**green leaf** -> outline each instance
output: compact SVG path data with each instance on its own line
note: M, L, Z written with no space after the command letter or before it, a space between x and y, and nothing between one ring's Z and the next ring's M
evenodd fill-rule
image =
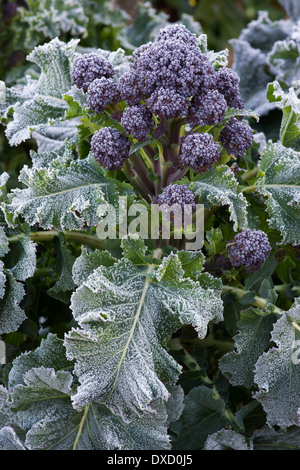
M195 450L199 450L203 447L208 436L221 429L227 424L227 419L225 415L225 402L220 398L214 396L213 390L205 386L200 386L192 389L184 399L184 409L182 414L180 420L171 425L171 430L174 435L173 440L173 449Z
M266 148L261 158L260 169L265 173L264 177L258 179L257 184L257 191L266 198L266 206L269 216L268 223L270 227L279 231L281 235L281 243L290 243L294 245L300 244L300 153L285 147L280 143L269 143Z
M220 359L219 364L220 370L233 386L242 386L250 388L254 385L254 368L258 359L270 344L270 334L274 321L274 316L271 314L264 315L262 311L261 314L257 314L252 308L240 312L240 321L236 324L240 332L235 337L235 343L236 351L232 351L228 353Z
M37 46L27 58L41 69L40 77L36 80L29 78L27 84L20 90L17 89L15 93L16 97L13 106L13 119L7 126L6 135L11 145L17 145L30 138L33 130L43 133L53 122L58 122L64 119L68 108L68 103L62 97L71 89L71 70L72 64L75 58L75 50L79 40L72 40L66 44L56 38L48 43L41 46Z
M299 299L296 299L295 306L287 312L275 323L272 334L272 340L276 345L261 356L256 363L256 368L254 380L258 386L259 390L254 396L262 405L267 415L267 423L271 426L276 425L285 428L290 426L299 424L299 417L297 413L299 409L300 379L299 358L298 350L300 338L300 306Z
M42 40L47 38L52 39L56 37L60 37L65 33L69 33L72 37L86 36L87 32L88 19L85 14L83 6L81 2L77 0L69 0L65 1L57 0L28 0L26 7L19 8L19 18L24 34L23 38L25 49L31 49Z
M170 387L170 399L166 408L161 400L155 399L152 405L152 412L146 412L127 424L101 404L91 403L78 413L71 405L71 397L75 390L74 378L70 371L72 365L66 358L62 340L58 339L55 335L49 334L36 350L19 356L13 363L9 376L10 399L14 409L14 425L8 436L14 436L16 427L25 442L19 442L19 446L31 450L133 450L170 449L167 427L172 420L177 419L182 407L182 390L178 387ZM4 442L5 449L15 444L12 438L10 443ZM5 435L6 431L2 429L1 433Z
M222 320L222 304L220 298L221 293L208 286L202 287L200 283L183 277L184 273L177 255L171 253L157 269L154 265L140 266L125 258L110 266L100 266L94 269L72 296L71 305L74 317L81 328L72 329L65 339L68 356L76 361L75 370L81 384L72 398L74 408L79 410L92 401L103 403L124 420L129 421L135 415L149 409L154 398L158 398L167 401L169 394L167 385L176 381L181 368L164 349L173 332L183 323L192 324L202 338L206 333L208 322Z
M69 303L71 293L75 286L72 275L72 269L75 259L68 247L64 245L63 235L62 237L61 233L58 238L55 238L54 243L56 254L56 268L59 273L59 278L55 285L49 289L48 289L47 293L51 296L55 298L60 300L65 303Z
M284 92L278 81L268 84L267 95L270 102L276 102L277 107L281 108L283 113L280 131L280 140L283 145L298 151L300 150L300 100L293 88L289 89L288 93ZM299 53L299 63L300 61L300 51ZM299 70L300 68L300 62L299 64Z
M293 426L287 429L282 429L276 430L268 426L264 426L264 427L254 432L250 439L250 441L253 447L253 450L268 450L272 451L277 450L300 450L300 431L299 427Z
M47 229L55 228L59 230L78 230L97 225L103 216L106 215L109 202L117 202L116 183L104 177L100 166L91 155L81 160L75 160L69 147L66 147L63 156L59 155L50 161L47 166L32 167L24 166L20 174L20 180L28 189L15 189L10 196L11 201L5 208L16 215L22 215L30 225L39 224L40 227Z
M236 450L241 451L250 450L247 444L244 436L232 430L226 429L217 432L209 436L206 441L204 446L204 450Z
M205 208L210 208L213 206L227 206L230 214L230 219L233 223L234 229L235 231L247 225L247 202L244 196L238 189L238 183L234 176L233 172L226 166L221 166L198 175L190 184L190 188L198 198L198 204L204 204Z
M13 451L20 450L26 450L16 433L11 427L7 426L6 426L1 429L0 430L0 450L9 450Z

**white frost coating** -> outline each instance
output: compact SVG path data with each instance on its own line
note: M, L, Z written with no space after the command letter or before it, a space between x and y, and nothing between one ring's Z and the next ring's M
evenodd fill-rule
M190 189L199 197L199 204L204 204L206 208L214 205L219 206L229 206L230 219L233 221L235 232L239 229L247 226L247 210L248 202L241 192L238 192L238 183L232 171L226 166L221 166L199 175L190 185Z
M260 165L261 170L265 173L264 177L257 181L257 190L262 196L266 197L266 205L268 213L270 217L268 221L270 227L280 231L282 238L282 243L289 243L293 245L300 245L300 208L299 204L300 196L300 153L285 147L280 143L273 144L269 142L261 158Z
M12 427L8 426L4 426L0 431L0 450L11 450L15 451L18 450L26 450L20 439L18 437L16 433Z
M15 279L9 271L5 271L6 279L6 283L5 285L6 293L5 297L0 300L0 334L12 332L17 330L21 324L26 318L26 316L24 312L19 305L25 294L25 290L23 284L15 280Z
M59 122L65 118L68 105L63 97L71 87L71 69L73 61L75 57L75 50L79 40L72 40L66 44L56 38L48 43L37 47L28 55L27 59L38 65L41 69L41 73L39 79L35 80L28 78L28 83L24 86L22 90L16 89L16 95L14 104L10 103L14 111L13 118L7 126L5 133L11 145L17 145L30 137L33 130L45 132L46 128L54 122Z
M29 168L25 165L20 174L20 181L29 188L23 190L17 189L12 192L11 202L7 206L8 210L16 215L22 215L30 225L37 223L43 228L47 229L56 228L60 230L84 229L85 225L95 226L106 213L108 205L105 194L112 183L103 178L100 168L91 155L84 159L75 161L66 149L66 154L50 161L47 167L37 167Z
M5 294L5 290L6 276L4 272L4 264L1 260L0 262L0 299L4 299L3 298Z
M267 415L267 423L271 426L277 425L283 428L287 428L294 425L298 426L298 418L297 413L300 403L300 373L299 362L295 356L296 347L294 342L300 340L300 304L299 299L296 299L295 306L283 315L276 323L273 329L272 336L272 340L276 346L271 349L260 357L256 364L255 377L255 381L258 386L259 390L254 396L262 405Z
M76 360L75 373L79 378L80 384L72 400L74 408L80 410L92 401L103 403L127 423L146 412L151 412L153 398L159 398L166 402L169 396L168 390L161 381L160 376L172 383L176 382L180 370L179 366L161 345L184 323L192 323L201 338L206 334L208 321L221 321L223 308L219 292L211 288L204 289L199 282L195 282L188 278L183 278L183 271L177 255L171 254L155 273L156 278L147 279L147 275L153 267L138 267L127 259L115 263L111 266L98 266L72 295L71 306L75 318L82 328L74 329L64 338L68 357Z

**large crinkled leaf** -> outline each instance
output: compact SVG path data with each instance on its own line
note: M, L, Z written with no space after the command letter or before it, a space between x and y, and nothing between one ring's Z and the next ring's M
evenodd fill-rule
M271 451L278 450L300 450L300 428L297 426L293 426L287 429L280 429L276 430L268 426L264 426L264 427L254 432L250 439L249 439L254 451L259 450L267 450Z
M267 423L271 426L278 426L285 428L295 425L299 425L299 418L297 414L300 404L300 381L299 352L298 352L300 337L300 304L299 299L296 299L295 306L283 315L275 324L272 333L272 340L275 346L261 356L256 363L255 377L254 379L259 389L254 396L262 405L267 415Z
M63 98L71 87L71 69L74 58L78 40L72 40L67 44L55 38L50 42L41 46L37 46L27 58L40 67L41 71L40 77L36 80L28 77L26 85L22 88L18 87L9 94L16 94L14 102L10 107L13 111L13 119L8 125L6 131L6 135L11 145L17 145L30 137L33 130L44 133L52 122L63 120L66 114L68 108L68 104Z
M290 20L271 21L266 11L259 11L257 19L250 22L245 29L243 29L238 39L233 39L229 42L233 48L234 54L233 70L238 73L240 80L240 84L239 88L246 107L256 112L260 115L266 114L275 107L274 104L268 101L266 95L267 84L276 78L270 67L268 55L276 42L286 39L290 35L292 26Z
M170 400L166 408L162 401L158 399L154 400L152 407L153 413L144 413L142 419L136 419L129 423L124 423L119 417L115 416L103 404L91 403L78 413L72 406L70 398L74 391L73 377L71 373L71 363L67 360L62 340L58 339L55 335L49 334L35 351L23 354L14 360L9 376L9 382L10 400L14 408L16 423L10 432L13 436L15 427L21 430L24 442L19 444L30 450L134 450L169 449L170 445L167 430L169 423L178 418L182 408L183 393L180 387L171 387L170 392Z
M300 151L300 102L299 89L297 94L295 89L291 87L288 92L284 92L278 81L274 81L268 85L267 95L270 102L275 102L278 107L282 109L282 120L280 130L280 141L284 146L294 148L292 149ZM298 86L300 90L300 80Z
M272 143L270 142L263 153L260 163L260 169L266 174L257 181L257 191L266 198L266 206L269 217L268 222L270 227L279 231L282 238L282 243L289 243L293 245L300 245L300 153L285 147L280 143Z
M300 25L294 25L291 36L281 41L277 41L274 45L268 57L271 67L277 81L284 84L289 87L292 86L294 80L300 77L300 44L299 39L300 29Z
M235 338L236 351L230 352L223 356L219 362L220 370L233 386L244 386L250 388L254 385L254 366L258 359L270 344L270 332L273 326L274 318L272 314L265 314L259 310L249 309L241 312L239 321L237 325L239 332Z
M220 166L209 171L199 174L190 184L190 188L198 197L198 204L204 204L204 208L210 208L213 206L227 206L230 214L230 219L233 223L233 226L235 231L247 225L247 201L243 195L238 189L238 183L232 171L226 166Z
M36 140L38 151L42 153L54 151L61 149L64 145L66 141L70 142L74 142L76 139L78 130L78 126L80 122L79 118L73 118L65 121L59 122L52 124L46 129L39 129L39 131L32 131L32 138Z
M180 370L179 366L164 348L171 335L183 323L193 324L201 337L205 336L208 322L222 320L222 305L220 299L220 291L206 285L204 289L200 283L183 277L184 273L177 255L170 254L157 269L154 265L135 265L128 259L119 260L111 266L100 266L93 270L71 297L71 306L74 317L80 327L73 330L64 338L68 356L76 362L75 371L78 376L80 384L72 400L74 407L80 409L92 401L103 403L124 420L128 421L147 410L151 410L151 403L155 397L167 401L169 393L166 385L176 382Z
M26 318L25 312L23 310L20 306L20 302L21 302L25 294L25 290L23 284L17 281L9 271L1 271L1 277L0 281L2 284L3 275L6 277L5 282L5 295L3 290L4 286L0 285L1 293L3 296L0 300L0 334L16 331L21 324Z
M206 386L200 386L192 389L187 395L184 400L184 409L180 419L171 425L171 430L173 435L173 449L190 450L198 450L202 449L208 436L224 428L228 422L225 412L225 402L219 397L214 395L214 391Z
M70 150L67 146L63 155L59 155L56 159L52 159L47 166L32 167L24 166L20 173L19 179L28 188L13 190L10 196L11 200L7 206L8 210L16 215L22 215L30 225L38 224L45 229L55 228L59 230L74 229L80 230L86 227L96 226L101 219L107 212L108 198L116 196L115 184L109 178L104 178L101 168L91 154L83 160L75 160Z
M72 37L87 36L87 31L88 19L84 11L83 4L78 0L37 0L28 0L26 7L19 10L20 19L25 37L23 37L25 49L30 49L40 42L40 38L46 38L53 39L65 33L69 33Z

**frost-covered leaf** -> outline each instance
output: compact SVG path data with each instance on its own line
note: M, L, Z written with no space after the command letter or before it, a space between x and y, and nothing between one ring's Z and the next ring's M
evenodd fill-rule
M274 108L275 106L266 99L266 88L269 82L273 80L274 76L269 73L266 68L267 64L266 55L261 51L252 47L247 41L239 39L232 39L230 42L233 48L235 59L233 65L233 70L240 76L240 82L239 89L246 108L254 111L260 115L264 115Z
M152 6L150 2L146 2L144 3L139 3L138 6L134 21L129 26L122 28L118 34L118 38L122 43L125 48L132 50L155 39L160 29L168 25L168 15L163 12L157 12Z
M61 37L63 33L69 33L72 37L87 36L87 31L88 19L84 11L82 2L75 0L44 0L40 1L34 0L28 0L25 7L19 9L19 20L22 25L24 34L23 39L25 48L30 49L40 42L41 38L45 41L45 39L53 39L57 37Z
M104 403L115 413L127 420L149 408L154 397L166 400L169 395L166 384L175 382L180 371L179 365L169 356L164 347L173 332L177 330L181 323L193 324L201 337L205 336L208 321L220 321L222 317L222 305L220 301L220 292L184 277L178 255L170 254L155 271L155 265L134 265L127 257L109 266L100 266L94 269L72 296L71 305L74 317L81 328L72 329L65 339L68 356L76 361L75 370L80 382L77 392L72 398L74 407L80 409L92 401Z
M142 419L136 419L129 423L124 423L120 418L113 415L105 406L92 402L79 413L72 407L70 398L73 392L73 377L70 372L71 364L66 358L62 340L58 339L55 335L49 334L36 350L19 356L14 362L9 375L9 389L17 423L17 427L21 429L25 448L31 450L135 450L166 449L170 447L167 426L173 418L178 416L182 395L180 387L170 388L170 395L171 399L168 407L169 417L166 408L161 400L156 399L152 405L153 413L144 413ZM178 410L171 411L174 406L178 406Z
M63 302L68 303L70 298L71 292L75 286L72 275L72 270L75 259L68 247L64 243L63 236L59 234L59 237L54 241L55 245L56 255L56 268L59 273L59 278L55 285L49 289L48 289L47 293L53 297Z
M252 309L248 309L241 312L239 321L237 325L239 332L235 339L236 351L230 352L223 356L219 362L220 370L233 386L244 386L250 389L253 385L254 373L254 366L258 359L268 346L270 342L270 334L274 320L273 314L265 314Z
M253 447L253 450L295 450L300 450L300 428L297 426L293 426L287 429L282 429L276 430L268 426L264 426L264 427L254 432L250 439L250 441Z
M25 165L20 173L20 180L28 189L13 189L10 202L6 208L17 215L22 215L30 225L39 224L39 226L46 229L55 228L59 230L74 229L80 230L88 226L95 226L107 212L108 200L112 203L116 195L115 184L109 179L104 177L101 168L91 154L86 158L81 160L75 160L69 147L66 147L63 155L51 160L47 166L30 168Z
M8 450L12 451L21 450L26 450L16 433L10 426L6 426L1 429L0 430L0 450Z
M247 444L244 436L232 430L226 429L217 432L209 436L206 441L204 446L204 450L236 450L241 451L250 450Z
M12 274L16 280L20 281L24 281L30 277L32 277L36 268L36 244L31 240L29 236L29 231L27 227L25 234L21 233L19 236L17 235L18 240L10 244L10 250L8 255L6 258L6 269L9 269Z
M247 225L247 202L244 196L238 189L238 183L234 176L233 172L226 166L220 166L209 171L199 174L190 184L190 188L198 197L198 204L204 204L205 208L210 208L213 206L227 206L230 214L230 220L232 220L235 231Z
M292 86L294 80L300 77L300 43L298 38L300 33L300 25L294 25L291 36L281 41L277 41L274 45L268 57L271 69L275 76L277 81L284 84L288 87Z
M59 122L52 124L46 129L39 129L39 131L32 131L32 138L36 140L38 152L42 153L54 151L61 149L64 145L66 141L71 142L75 142L77 137L78 129L80 122L79 118L75 118L73 119L69 119L65 121Z
M46 44L37 46L27 58L40 67L41 73L38 79L27 78L27 83L23 88L19 87L14 92L16 96L12 106L13 112L13 120L9 122L6 131L6 135L11 145L17 145L23 141L31 137L32 131L44 133L51 123L63 120L66 114L68 108L68 104L63 98L71 87L71 69L75 56L75 50L79 40L72 40L66 44L56 38Z
M0 301L0 334L16 331L21 324L26 318L26 316L23 310L20 306L20 302L21 302L25 294L25 290L23 284L15 279L9 271L5 271L4 275L6 276L5 285L5 295L2 286L0 286L1 294L4 294ZM3 273L2 271L0 281L2 284L2 278Z
M278 3L283 6L288 15L292 20L296 21L300 19L300 6L298 0L278 0Z
M282 119L280 131L280 141L284 146L294 148L292 149L300 151L300 101L299 94L291 87L288 92L284 92L278 81L276 81L269 84L267 91L268 101L275 102L278 107L282 109Z
M225 415L225 402L220 398L214 396L213 390L205 386L200 386L192 389L184 399L184 409L182 414L180 420L171 425L171 430L174 435L173 440L173 449L198 450L203 447L208 436L221 429L227 424L227 419Z
M285 428L295 425L299 425L299 420L297 413L300 403L299 399L300 395L300 365L298 355L298 347L300 339L300 304L299 299L296 299L295 306L283 315L275 324L272 333L272 340L276 345L261 356L256 363L255 381L258 386L259 390L253 397L261 403L267 415L267 423L271 426L275 425Z
M232 68L240 76L240 91L246 107L256 112L260 115L266 114L275 107L274 104L268 101L266 95L267 85L276 78L274 74L270 69L268 55L272 48L275 42L283 40L289 36L292 27L290 20L271 21L266 11L260 11L256 20L251 21L241 33L239 39L232 39L230 42L234 52L234 60Z
M300 153L285 147L280 143L272 143L270 142L266 148L261 158L260 165L260 169L265 173L264 177L258 179L257 184L258 192L266 198L266 206L269 217L268 222L270 227L279 231L282 238L282 243L290 243L294 245L300 244Z

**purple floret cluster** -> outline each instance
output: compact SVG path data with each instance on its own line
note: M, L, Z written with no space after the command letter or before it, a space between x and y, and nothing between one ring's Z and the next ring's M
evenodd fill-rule
M172 24L160 30L157 39L141 46L132 53L130 67L117 79L113 65L98 53L83 54L76 59L72 72L72 83L87 93L87 102L90 109L98 114L108 111L122 126L122 135L119 131L117 140L115 130L112 134L106 130L94 139L92 149L96 159L107 168L118 168L126 151L128 139L143 141L155 139L166 133L165 139L169 139L169 146L177 146L179 153L175 155L175 151L169 151L173 164L182 169L187 167L197 172L209 171L220 158L220 142L229 153L237 158L243 156L252 144L253 133L249 125L239 119L231 118L220 133L219 142L215 141L211 133L197 133L197 126L222 126L228 107L243 108L239 90L239 76L233 71L225 67L215 69L208 55L202 52L196 35L190 32L184 25ZM188 125L185 136L179 139L179 131L174 131L168 120L185 118ZM126 140L126 145L119 151L121 136ZM109 143L104 144L104 134L110 138ZM110 165L108 159L113 158ZM103 143L101 150L100 141Z
M219 149L220 147L219 143L215 142L211 134L205 133L197 133L189 132L181 140L181 144L179 158L179 167L189 167L194 171L199 173L210 170L213 165L213 163L218 161L220 157Z
M131 66L129 71L121 77L119 83L121 95L129 105L136 104L141 100L148 100L149 105L158 116L163 115L168 119L186 114L189 98L202 90L203 92L213 85L215 72L207 56L201 52L195 35L182 25L171 25L161 30L156 40L140 47L133 53ZM165 100L169 97L168 102Z
M114 128L104 127L93 134L91 141L91 150L96 160L100 165L109 170L120 170L125 159L129 157L130 144L127 138Z
M252 273L260 269L270 254L271 248L267 235L263 231L259 230L244 229L235 236L233 240L228 243L227 251L232 265L236 267L244 267L247 273Z
M102 77L102 78L94 80L89 86L87 91L88 91L87 101L89 106L94 112L98 113L102 113L105 109L107 105L119 102L120 98L117 84L113 80L109 78Z
M104 59L100 54L96 53L91 53L87 54L83 54L76 58L72 72L72 85L76 85L78 88L82 89L86 92L90 84L96 79L103 77L108 78L112 78L114 75L114 69L108 60Z
M195 125L199 125L203 126L210 125L215 125L222 121L225 115L227 107L227 103L224 96L220 92L216 90L211 90L205 94L197 95L193 98L190 111L189 113L188 120Z
M191 216L196 207L195 200L195 196L193 192L185 185L179 185L175 183L174 184L170 184L163 189L162 193L156 195L153 199L153 204L159 204L162 214L168 216L170 208L172 206L172 212L170 220L173 224L177 226L186 228L187 225L191 223Z
M240 96L239 85L240 79L236 72L231 69L227 68L220 68L216 74L215 89L219 91L224 97L226 101L228 106L232 108L243 109L244 105L243 101Z
M150 131L153 126L153 122L152 115L146 105L141 104L141 105L132 106L125 109L121 119L121 124L127 133L132 136L136 139L141 141L145 141L148 139L148 135Z
M222 130L218 139L230 155L233 155L237 158L242 158L245 154L249 148L251 148L253 141L253 131L249 125L249 124L236 118L231 118Z
M176 89L171 88L169 89L161 88L157 88L151 95L147 102L148 107L153 114L162 118L166 120L173 118L178 118L187 114L190 103L189 99L176 92Z
M175 184L170 184L164 188L162 192L154 197L153 202L160 205L165 204L168 206L172 206L174 204L178 204L181 206L182 210L186 204L190 205L193 210L195 209L195 196L193 192L185 185L180 185L173 183Z

